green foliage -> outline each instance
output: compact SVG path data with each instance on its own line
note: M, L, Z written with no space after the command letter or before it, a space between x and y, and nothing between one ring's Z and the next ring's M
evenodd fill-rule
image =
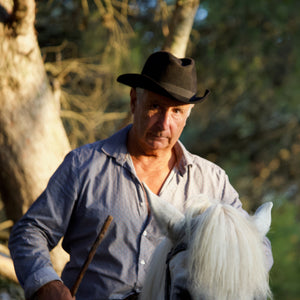
M223 131L234 133L237 138L243 139L253 137L270 130L274 130L285 125L292 116L299 117L299 105L297 105L297 98L299 90L289 79L299 77L299 58L298 54L299 38L299 19L294 7L299 7L299 2L285 1L280 5L275 5L270 1L265 1L254 4L246 1L214 1L207 4L208 18L195 29L200 33L200 39L193 41L192 47L194 55L198 58L201 86L210 87L212 91L211 97L215 102L214 117L213 121L222 122L226 121L226 127L223 126ZM288 84L292 84L291 89Z
M234 176L233 181L239 188L241 195L245 194L256 206L271 189L282 192L294 183L298 186L300 173L294 166L300 163L300 117L299 92L300 58L298 54L300 39L299 1L292 0L279 2L275 6L273 1L259 1L217 0L204 2L201 8L207 11L207 17L195 24L188 53L196 59L198 69L199 91L208 88L212 91L208 100L195 108L182 139L191 151L212 159L223 166Z
M274 260L274 265L270 273L270 281L272 290L275 296L276 295L275 299L296 300L300 300L300 287L299 283L300 275L300 219L299 210L296 209L294 204L282 199L280 203L275 203L272 213L272 226L269 235L272 244Z

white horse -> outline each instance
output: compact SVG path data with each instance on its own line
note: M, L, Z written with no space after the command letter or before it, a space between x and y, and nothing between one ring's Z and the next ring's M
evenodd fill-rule
M201 195L187 211L185 216L173 206L155 195L145 187L151 210L159 225L167 237L157 248L152 257L152 261L139 299L144 300L187 299L216 300L237 300L272 299L263 245L263 239L269 230L271 222L271 210L273 205L270 201L259 207L253 216L246 216L232 206L215 201L211 201Z

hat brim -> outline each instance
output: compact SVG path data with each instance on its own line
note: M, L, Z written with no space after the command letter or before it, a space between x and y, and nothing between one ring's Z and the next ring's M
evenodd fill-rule
M146 89L156 93L170 98L175 100L189 104L195 104L204 101L209 92L207 89L204 94L201 98L195 94L189 97L185 96L191 92L189 92L180 94L173 90L173 91L164 87L151 78L147 76L142 74L129 73L121 75L116 80L121 83L129 86L134 88L138 87Z

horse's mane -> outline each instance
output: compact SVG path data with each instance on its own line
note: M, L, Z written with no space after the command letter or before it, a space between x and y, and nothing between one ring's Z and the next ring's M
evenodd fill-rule
M217 203L213 204L207 208L207 203L203 206L193 207L188 210L186 214L188 234L189 246L188 262L189 280L194 295L203 295L205 299L240 299L247 300L272 298L268 283L268 274L265 262L262 238L255 227L251 222L251 217L246 217L230 205ZM195 218L199 212L203 213Z

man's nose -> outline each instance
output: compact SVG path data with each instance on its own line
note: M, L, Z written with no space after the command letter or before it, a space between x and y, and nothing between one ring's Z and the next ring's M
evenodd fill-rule
M159 119L158 121L161 128L162 129L164 129L168 127L170 123L171 115L169 111L161 111L159 115Z

